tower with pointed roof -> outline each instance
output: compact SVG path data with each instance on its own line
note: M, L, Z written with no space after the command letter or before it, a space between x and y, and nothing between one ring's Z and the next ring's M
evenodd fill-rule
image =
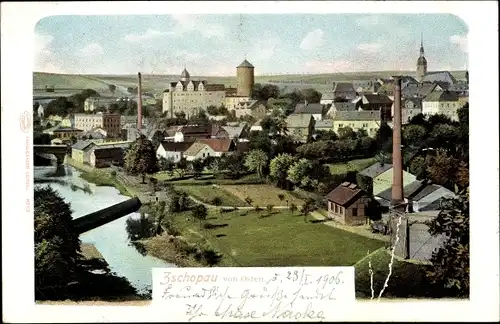
M417 61L417 63L416 78L419 83L422 83L427 73L427 61L424 54L423 40L423 36L421 35L420 55Z
M251 96L254 84L254 66L245 59L237 68L237 96L247 97Z

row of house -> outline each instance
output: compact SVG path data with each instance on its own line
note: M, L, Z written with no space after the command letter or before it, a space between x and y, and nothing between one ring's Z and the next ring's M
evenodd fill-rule
M239 152L247 152L249 148L248 142L237 142L231 139L226 139L214 138L212 139L197 139L193 141L178 142L164 141L160 143L156 151L157 159L166 158L176 163L184 158L188 161L192 161L200 159L204 159L210 157L221 157L224 155Z
M129 141L101 142L90 140L81 140L74 144L71 151L71 158L77 163L90 165L96 168L108 167L112 165L123 165L125 152L130 146L132 142Z
M393 168L391 164L383 164L377 163L359 172L360 174L371 179L373 188L373 196L363 190L356 183L345 182L340 185L331 191L326 197L329 218L341 223L348 225L362 225L366 223L366 218L368 215L368 207L371 202L387 209L391 205ZM404 197L406 205L406 212L411 213L416 213L434 211L439 210L442 200L448 198L452 198L456 195L451 191L440 185L434 184L426 180L417 180L415 176L408 172L404 171L403 174Z

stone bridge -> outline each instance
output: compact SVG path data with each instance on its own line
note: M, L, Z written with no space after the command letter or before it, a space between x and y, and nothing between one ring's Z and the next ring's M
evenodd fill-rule
M72 222L78 234L81 234L106 224L110 222L130 214L138 211L142 204L140 200L136 197L134 197L125 201L106 208L100 210L75 219Z
M65 155L69 154L70 156L71 152L71 146L63 145L33 145L34 154L40 155L43 154L50 154L54 155L57 159L57 164L63 164Z

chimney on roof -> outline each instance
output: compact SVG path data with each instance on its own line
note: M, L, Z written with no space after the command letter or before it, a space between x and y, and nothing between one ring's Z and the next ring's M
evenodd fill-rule
M139 71L138 76L138 89L137 112L138 115L137 118L137 127L140 134L142 127L142 85L141 74Z

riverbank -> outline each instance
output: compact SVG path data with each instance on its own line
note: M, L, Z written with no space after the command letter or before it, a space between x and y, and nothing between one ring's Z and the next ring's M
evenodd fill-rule
M137 196L136 192L132 188L128 187L118 180L117 177L112 175L111 172L94 168L88 165L83 164L76 161L69 157L65 157L65 163L68 165L73 167L81 172L80 177L85 180L98 186L110 186L116 188L120 193L122 195L130 197L134 197Z

